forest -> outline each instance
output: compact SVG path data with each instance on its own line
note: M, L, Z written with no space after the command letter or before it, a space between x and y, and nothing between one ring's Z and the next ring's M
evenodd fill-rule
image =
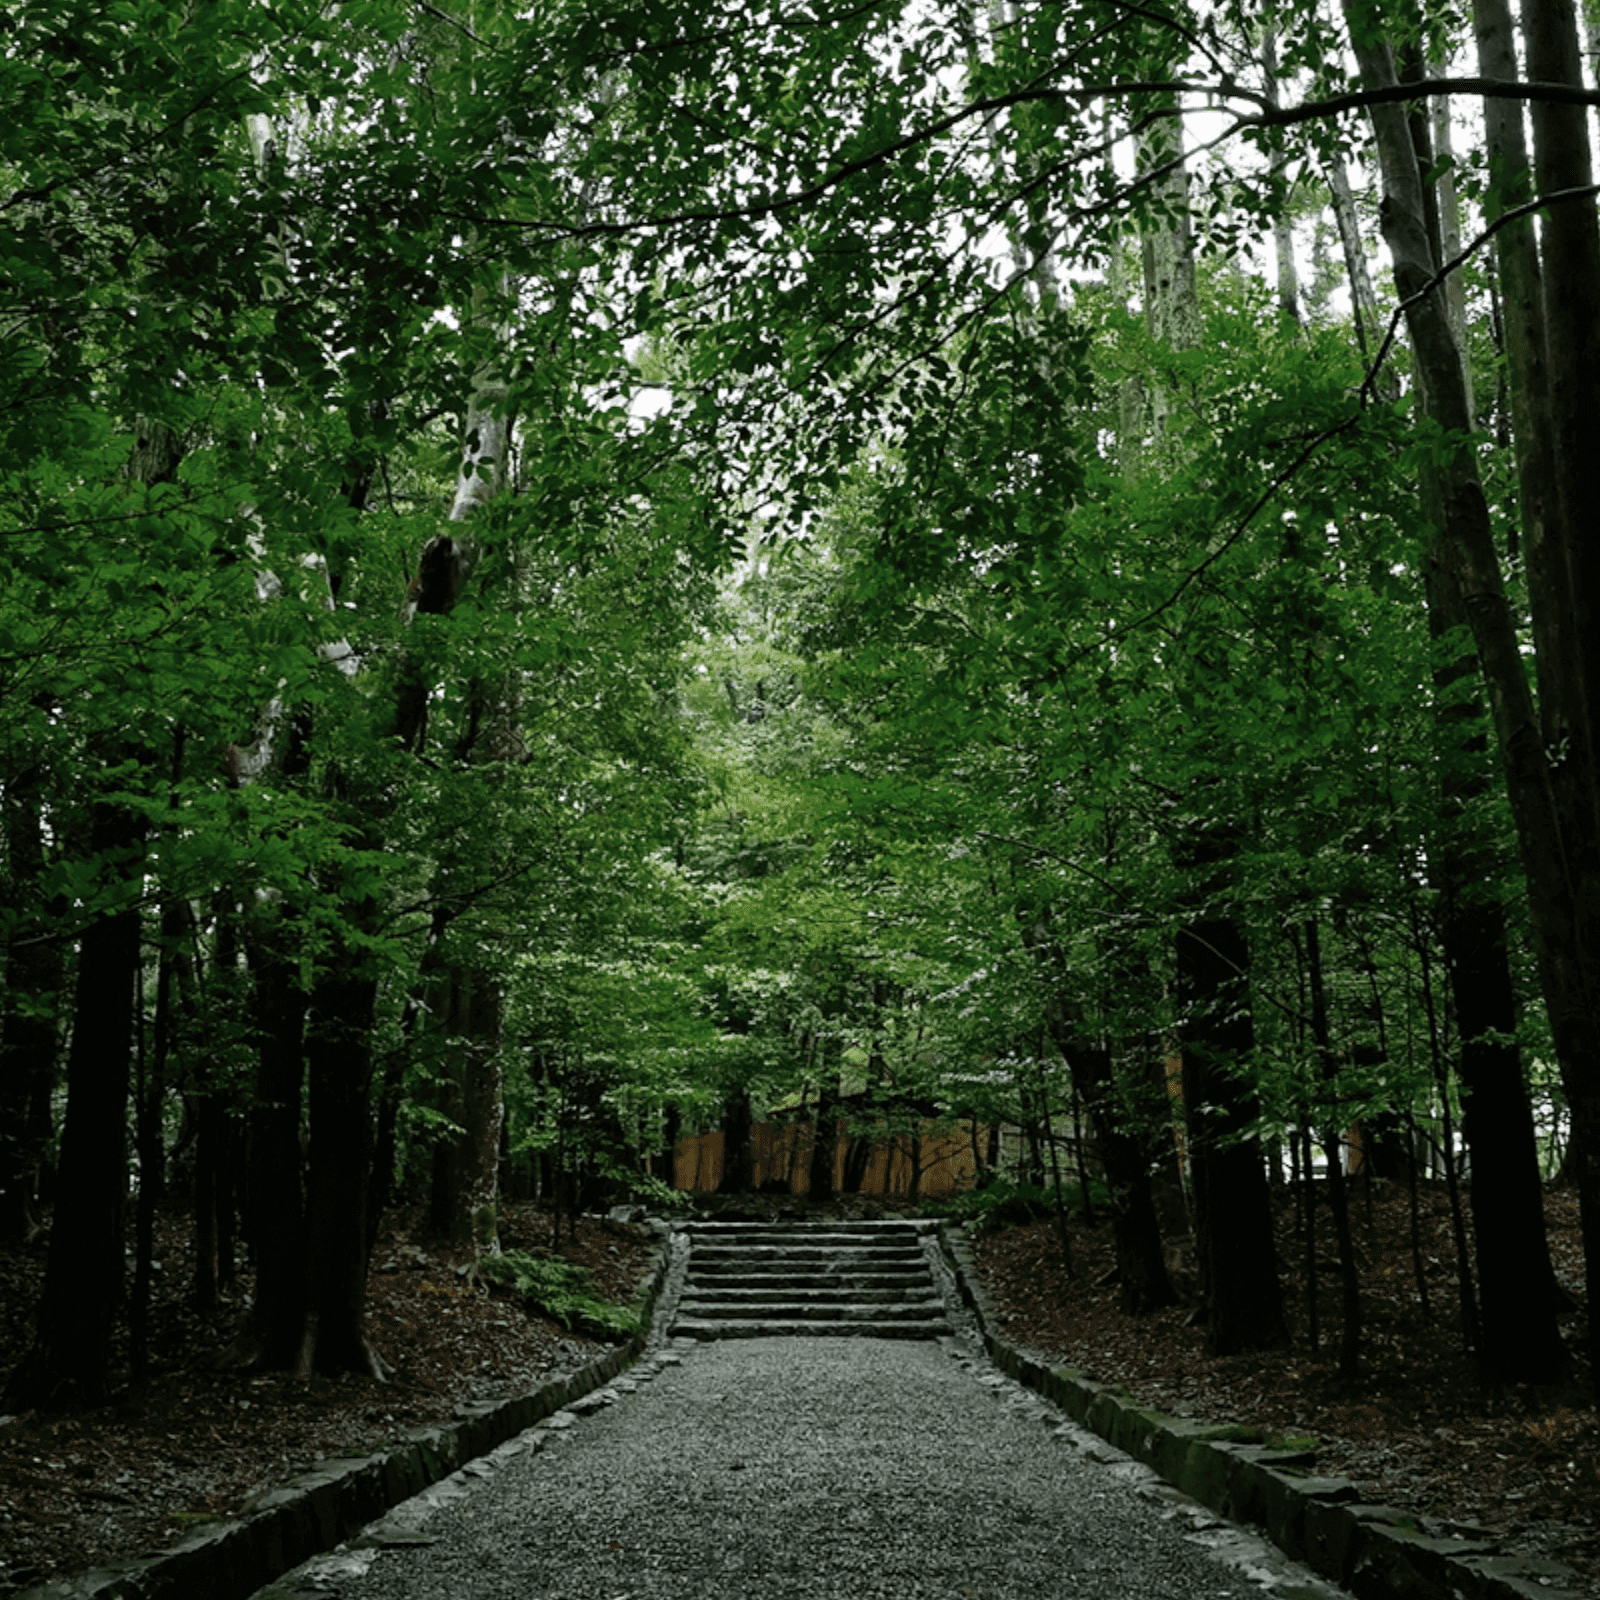
M1464 1240L1461 1300L1474 1359L1496 1385L1600 1374L1600 1326L1557 1284L1545 1238L1545 1186L1577 1193L1588 1282L1600 1261L1600 542L1581 530L1600 504L1600 229L1590 157L1595 29L1565 1L1344 0L1295 10L1237 0L531 0L20 0L0 24L0 1240L48 1244L31 1349L1 1380L5 1411L99 1405L145 1370L153 1227L164 1205L192 1211L197 1304L249 1269L250 1316L218 1357L241 1370L385 1374L363 1313L379 1219L404 1197L462 1252L493 1256L503 1196L537 1197L560 1217L626 1200L669 1206L680 1139L721 1129L724 1190L749 1187L755 1123L801 1129L814 1200L836 1184L835 1141L968 1139L978 1184L1102 1194L1125 1308L1168 1305L1174 1230L1192 1236L1206 1348L1223 1356L1285 1344L1270 1195L1295 1180L1322 1194L1342 1286L1339 1363L1359 1383L1365 1353L1349 1185L1358 1172L1448 1188ZM1020 1130L1008 1171L986 1131Z

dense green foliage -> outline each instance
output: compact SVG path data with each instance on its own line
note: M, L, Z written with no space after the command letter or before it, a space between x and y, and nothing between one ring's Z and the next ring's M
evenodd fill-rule
M504 1286L523 1299L531 1309L549 1315L567 1329L601 1337L627 1337L638 1330L641 1316L637 1308L620 1306L599 1297L595 1292L592 1272L561 1259L534 1256L526 1252L504 1252L483 1262L482 1273L493 1283Z
M207 1204L260 1240L269 1192L332 1218L431 1185L439 1224L493 1249L493 1184L532 1187L562 1211L629 1194L664 1203L677 1134L756 1118L839 1127L846 1182L870 1139L1019 1129L1005 1200L1059 1191L1080 1151L1177 1186L1175 1122L1204 1163L1240 1150L1275 1178L1340 1156L1358 1128L1369 1161L1458 1173L1457 1132L1482 1133L1461 1062L1473 1039L1517 1047L1543 1158L1563 1157L1588 1077L1553 1035L1547 926L1481 714L1475 636L1443 613L1441 476L1465 450L1480 462L1501 547L1518 548L1505 356L1485 331L1500 301L1476 252L1456 271L1483 439L1443 423L1402 346L1371 324L1360 239L1335 266L1327 217L1351 156L1366 156L1361 72L1347 44L1449 62L1453 23L1397 7L1314 13L1276 40L1269 9L1080 5L25 3L0 25L0 1226L30 1224L91 1007L73 984L136 985L127 1119L119 1083L78 1086L138 1137L143 1195L194 1129ZM1511 988L1505 1026L1460 1018L1450 942L1476 914ZM283 1283L307 1282L314 1327L360 1272L307 1244ZM1274 228L1311 264L1299 300L1265 261ZM130 971L95 964L97 932L138 921ZM576 1315L558 1285L504 1258L519 1291ZM297 1286L275 1300L284 1361L308 1312ZM1494 204L1477 149L1458 163L1472 205ZM1529 600L1520 555L1506 567L1519 619Z

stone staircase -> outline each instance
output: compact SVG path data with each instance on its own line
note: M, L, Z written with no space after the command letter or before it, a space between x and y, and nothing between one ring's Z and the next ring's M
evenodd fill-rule
M849 1336L912 1339L936 1338L953 1332L921 1242L935 1224L913 1220L852 1223L689 1223L690 1252L684 1285L670 1333L702 1339L772 1336Z

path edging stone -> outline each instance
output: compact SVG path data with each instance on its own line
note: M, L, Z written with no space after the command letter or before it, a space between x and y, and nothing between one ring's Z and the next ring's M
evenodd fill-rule
M1500 1554L1490 1534L1475 1539L1436 1529L1430 1520L1394 1508L1364 1504L1354 1482L1315 1475L1315 1452L1218 1438L1218 1427L1143 1407L1125 1391L1095 1382L1068 1367L1052 1369L999 1338L1000 1312L980 1279L971 1242L958 1225L944 1224L940 1240L963 1300L977 1318L979 1334L992 1362L1003 1373L1057 1404L1068 1416L1151 1469L1185 1495L1226 1518L1261 1528L1279 1549L1364 1600L1585 1600L1583 1580L1568 1567L1543 1559Z
M310 1558L331 1550L392 1509L617 1377L641 1355L652 1334L653 1317L672 1257L670 1234L661 1232L654 1264L641 1275L633 1300L642 1322L636 1334L577 1372L552 1381L532 1393L503 1400L461 1403L450 1423L413 1428L371 1456L325 1459L285 1484L255 1497L240 1517L205 1526L167 1550L114 1562L71 1578L54 1580L13 1593L11 1600L196 1600L244 1600Z

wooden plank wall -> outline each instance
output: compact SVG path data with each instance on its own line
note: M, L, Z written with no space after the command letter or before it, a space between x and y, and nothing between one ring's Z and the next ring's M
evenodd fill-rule
M766 1122L753 1125L754 1186L765 1191L773 1187L799 1196L809 1192L813 1128L810 1122ZM921 1196L939 1197L971 1186L976 1171L970 1128L946 1133L925 1133L920 1140ZM724 1134L717 1130L680 1139L674 1158L674 1187L696 1193L714 1193L722 1176ZM873 1143L860 1193L872 1195L909 1195L914 1172L911 1136L898 1135ZM838 1136L834 1159L835 1188L842 1188L848 1138ZM980 1128L979 1137L987 1140L988 1130Z

